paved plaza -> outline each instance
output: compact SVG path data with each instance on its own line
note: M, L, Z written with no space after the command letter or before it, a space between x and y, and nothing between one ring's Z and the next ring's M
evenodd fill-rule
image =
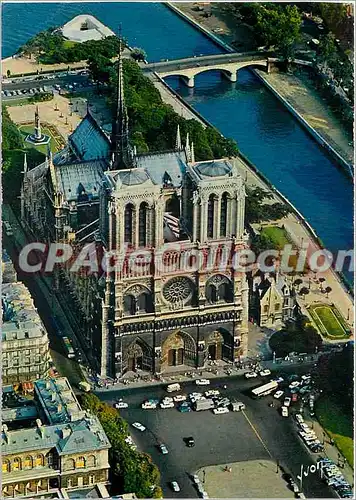
M281 471L277 469L276 463L268 460L253 460L234 463L206 467L198 471L198 475L202 483L204 482L205 489L210 498L294 498L294 495L288 487L286 482L282 477ZM225 469L226 465L231 472Z

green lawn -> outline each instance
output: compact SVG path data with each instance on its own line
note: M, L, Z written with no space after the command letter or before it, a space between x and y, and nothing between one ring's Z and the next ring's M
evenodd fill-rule
M325 305L316 305L310 307L310 311L311 315L317 326L321 334L330 338L331 339L340 339L349 337L348 330L346 325L338 310L334 307Z
M32 147L36 149L38 151L44 154L48 153L47 152L47 144L42 145L38 146L35 146L30 143L25 141L26 137L30 134L34 134L34 126L32 125L20 125L19 128L25 142L24 142L26 147ZM48 135L51 137L50 145L53 153L56 153L58 150L57 144L53 137L53 136L50 130L45 126L41 126L41 130L43 134Z
M266 235L269 239L273 245L273 247L279 249L283 249L287 244L291 244L291 242L287 233L284 229L279 227L273 226L265 226L261 231L261 235Z
M319 421L325 430L334 441L336 445L351 466L354 467L354 456L353 451L354 447L353 436L353 421L352 416L347 416L336 402L327 397L322 397L317 402L315 408L316 415Z

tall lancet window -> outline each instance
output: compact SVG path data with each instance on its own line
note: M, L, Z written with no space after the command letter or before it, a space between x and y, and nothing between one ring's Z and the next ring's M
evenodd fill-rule
M207 230L207 234L208 238L213 238L214 232L214 208L215 196L216 195L212 194L209 196L208 205L208 211Z
M140 206L139 211L139 246L146 246L147 242L147 217L148 207L147 203L142 202Z
M124 239L125 243L129 243L132 244L133 242L133 223L134 211L134 207L132 204L128 204L125 208L124 222L125 226L125 237Z
M221 201L220 222L220 237L224 237L227 236L227 213L228 199L228 195L229 194L225 193L222 196Z

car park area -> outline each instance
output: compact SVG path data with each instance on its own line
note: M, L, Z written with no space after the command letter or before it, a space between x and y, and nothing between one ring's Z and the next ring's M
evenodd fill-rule
M220 391L220 398L243 403L246 407L240 411L229 411L223 414L214 415L213 410L195 411L190 407L190 397L183 401L176 401L171 408L161 409L158 404L167 396L167 385L123 390L119 392L100 392L101 399L111 401L120 395L129 405L129 410L123 409L119 413L130 423L130 430L139 449L150 454L161 471L163 494L168 497L193 498L201 495L191 479L198 469L211 465L260 460L278 460L279 464L295 478L300 473L300 464L311 465L318 459L304 443L298 433L297 421L294 417L283 418L279 409L283 404L283 397L280 402L273 398L273 394L259 399L251 399L251 389L267 381L254 378L250 380L241 377L222 379L211 380L209 389L198 388L194 381L182 384L180 394L188 396L194 393L198 402L206 391ZM303 482L303 492L310 497L332 497L333 493L326 483L319 477L309 475ZM156 409L145 410L140 407L145 398L157 402ZM138 422L146 428L145 433L132 427L133 422ZM175 480L179 485L180 491L175 493L170 485ZM295 414L297 403L292 402L289 409L289 414ZM164 442L169 454L163 454L158 446ZM278 407L268 408L272 400ZM182 405L186 405L189 410L181 411ZM177 397L178 393L172 394L172 398Z

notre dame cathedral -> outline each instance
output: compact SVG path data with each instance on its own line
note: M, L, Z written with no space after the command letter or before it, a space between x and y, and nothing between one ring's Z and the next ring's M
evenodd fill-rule
M171 151L137 154L129 142L128 121L124 98L122 60L119 56L116 107L111 136L101 128L89 111L69 138L65 148L53 156L49 153L44 163L30 170L25 167L21 201L22 217L45 242L69 242L77 255L85 243L94 242L99 252L119 252L122 256L121 263L113 272L89 274L82 270L71 272L69 266L62 266L57 272L58 286L69 293L81 327L80 334L95 358L101 375L118 378L128 371L140 370L158 374L179 366L183 370L202 367L210 360L235 361L247 353L248 321L248 287L245 275L236 271L231 261L232 252L247 247L244 225L245 195L244 183L236 168L240 158L195 162L194 147L188 136L183 146L178 128L175 147ZM142 265L136 265L141 255Z

